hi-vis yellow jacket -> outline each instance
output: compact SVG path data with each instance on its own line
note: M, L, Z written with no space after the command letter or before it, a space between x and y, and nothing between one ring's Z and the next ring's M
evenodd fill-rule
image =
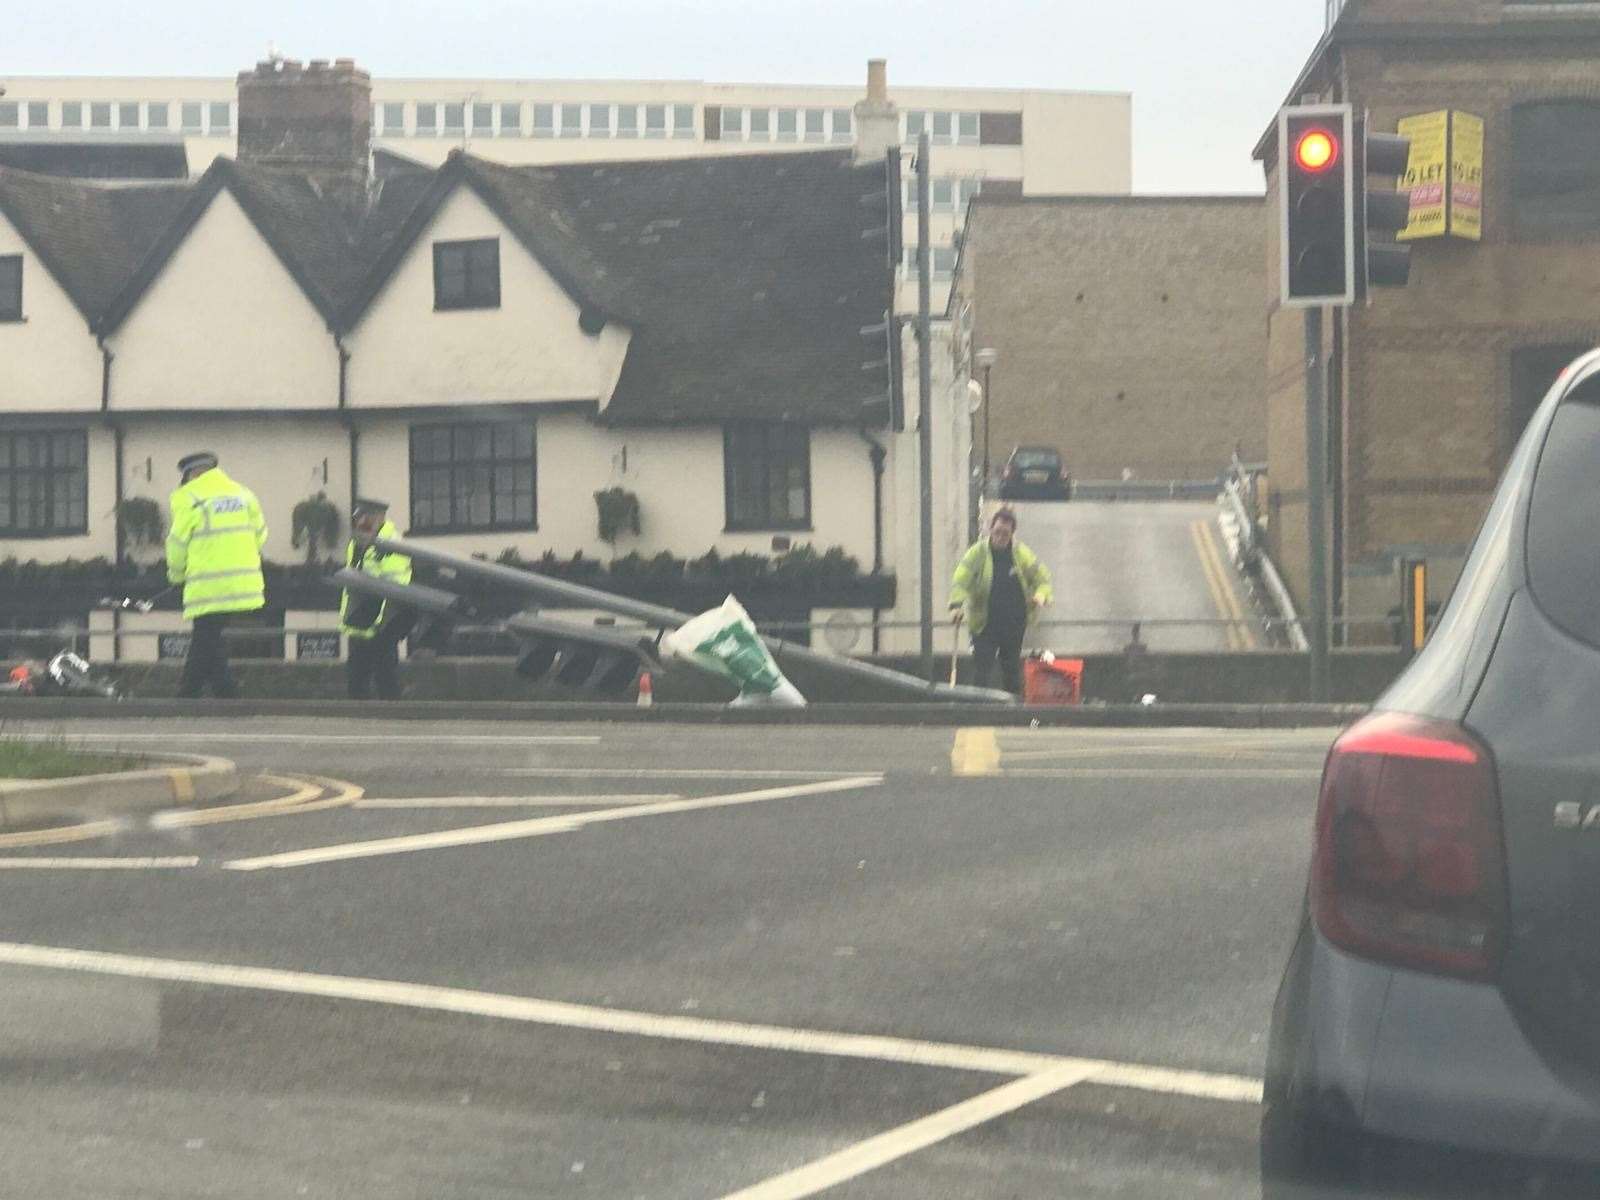
M342 593L340 611L341 629L347 636L355 638L370 638L376 635L387 614L387 601L352 593L347 589ZM411 559L407 556L393 553L382 553L375 546L367 548L358 569L371 576L399 584L410 584L413 575ZM399 532L393 522L386 520L376 536L383 539L399 540ZM357 541L353 538L347 543L346 566L353 567L358 553Z
M257 496L214 467L173 491L170 498L170 530L166 545L168 582L182 585L185 619L216 613L256 611L264 606L265 597L260 550L268 535Z

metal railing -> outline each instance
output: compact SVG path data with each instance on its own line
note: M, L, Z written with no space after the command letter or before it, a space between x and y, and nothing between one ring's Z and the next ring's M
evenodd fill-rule
M1299 619L1268 616L1242 619L1110 616L1086 618L1044 618L1030 625L1024 646L1030 649L1050 649L1059 654L1112 653L1136 650L1155 652L1229 652L1226 635L1231 628L1260 635L1255 651L1282 649L1291 632L1298 632ZM807 642L814 648L854 657L869 655L875 632L885 654L914 653L921 625L916 620L858 619L836 614L824 621L756 621L757 629L764 635ZM130 642L188 635L188 628L103 630L74 625L36 628L0 628L0 659L43 656L63 648L89 656L92 640L116 639L125 649ZM313 625L231 628L223 635L232 644L273 643L276 653L251 657L296 661L291 642L298 634L329 636L338 631ZM1339 618L1330 623L1354 643L1378 647L1399 644L1398 617L1392 613ZM509 655L516 640L500 626L464 624L451 628L450 642L507 647L489 656ZM965 628L943 620L934 625L936 647L944 654L965 647L968 636ZM594 626L609 631L652 636L660 627L636 620L601 620ZM445 650L441 657L482 657L472 653L457 655Z

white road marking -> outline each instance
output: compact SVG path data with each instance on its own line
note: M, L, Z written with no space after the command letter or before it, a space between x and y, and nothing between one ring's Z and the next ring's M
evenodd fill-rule
M5 964L356 1001L624 1035L1019 1076L1034 1076L1057 1069L1084 1070L1083 1082L1250 1103L1261 1102L1261 1081L1237 1076L1173 1070L1085 1058L874 1035L821 1031L684 1016L671 1016L430 985L0 942L0 964Z
M553 767L516 767L498 769L497 773L513 775L532 775L555 778L710 779L798 779L841 778L863 774L874 769L866 767L856 771L823 769L814 770L794 769L661 768Z
M1012 1081L960 1103L865 1140L836 1153L727 1196L722 1200L801 1200L911 1154L1083 1081L1090 1072L1077 1064L1057 1067Z
M1062 747L1054 749L1033 748L1023 749L1004 748L1004 760L1008 763L1015 761L1140 757L1172 757L1217 760L1249 759L1254 760L1288 759L1321 762L1326 748L1286 748L1272 749L1256 746L1220 747Z
M67 740L114 742L157 741L161 742L294 743L372 744L393 742L435 744L502 745L513 747L527 745L591 745L601 743L600 735L526 735L442 734L397 732L390 726L365 734L283 733L193 733L178 731L167 733L141 732L115 733L105 732L73 733Z
M10 870L47 869L105 870L178 869L196 867L200 861L198 857L181 856L177 857L60 857L0 858L0 869Z
M731 806L876 786L883 782L882 775L860 775L844 778L723 795L636 805L352 843L339 844L228 862L226 869L245 871L290 867L573 832L589 824Z
M1320 779L1322 772L1320 768L1193 767L1189 768L1165 768L1065 767L1058 768L1005 768L1001 774L1006 778L1039 779L1163 779L1230 778L1268 780L1301 779Z
M360 809L423 809L446 808L543 807L577 807L602 804L641 804L682 799L679 793L618 793L527 796L464 796L404 797L384 799L365 799L354 802L353 807Z

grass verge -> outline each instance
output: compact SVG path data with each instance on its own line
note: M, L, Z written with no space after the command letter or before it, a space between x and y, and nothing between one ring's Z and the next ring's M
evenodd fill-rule
M0 736L0 779L44 780L138 769L148 764L139 758L124 754L97 754L76 750L60 739L27 739L11 736Z

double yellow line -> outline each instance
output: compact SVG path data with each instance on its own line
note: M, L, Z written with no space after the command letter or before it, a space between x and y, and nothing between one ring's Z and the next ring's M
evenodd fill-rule
M352 804L365 794L360 786L344 781L315 776L287 776L261 775L266 782L290 789L287 794L267 800L193 809L175 809L163 814L160 823L163 828L191 827L313 812ZM68 826L0 834L0 850L56 845L96 839L125 831L128 823L118 819L101 819Z
M1197 520L1192 523L1190 531L1206 582L1219 615L1227 621L1227 639L1230 650L1252 650L1257 647L1250 621L1229 581L1228 572L1208 521Z

